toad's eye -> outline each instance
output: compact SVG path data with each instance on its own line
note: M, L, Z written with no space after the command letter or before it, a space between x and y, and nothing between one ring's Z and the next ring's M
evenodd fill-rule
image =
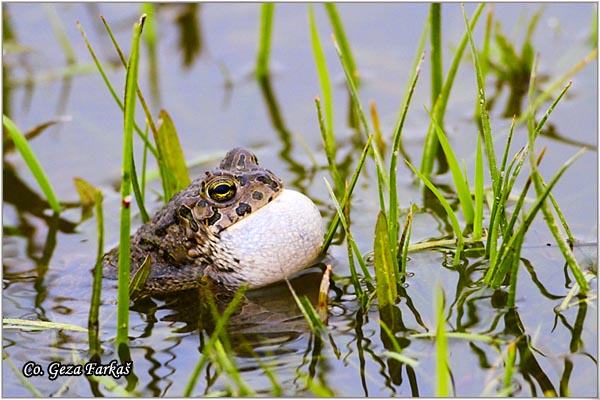
M235 196L236 192L236 186L234 181L228 177L224 179L218 179L211 182L207 185L207 193L209 197L215 201L220 202L225 202L231 199Z

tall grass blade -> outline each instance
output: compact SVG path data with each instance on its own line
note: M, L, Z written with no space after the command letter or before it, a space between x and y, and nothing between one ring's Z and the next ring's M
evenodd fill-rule
M473 233L473 238L476 240L481 239L483 235L483 210L484 188L484 177L483 154L481 143L481 136L478 135L476 154L474 188L475 207L474 208Z
M441 3L431 3L430 6L430 16L429 14L431 31L430 37L431 51L431 108L433 109L441 92L443 81L442 47L441 10Z
M515 123L516 119L513 117L503 156L500 172L500 176L505 178L499 179L493 192L498 195L491 194L492 200L489 202L491 210L488 227L488 239L486 245L486 258L490 260L490 264L493 268L495 264L498 238L504 234L510 234L510 232L506 227L506 215L505 206L513 187L517 177L525 160L526 149L522 148L513 158L508 167L506 165L514 131ZM518 214L518 210L515 210L513 214ZM516 166L513 172L512 169L516 162Z
M333 102L331 85L323 49L319 38L319 34L317 29L312 5L309 5L309 18L311 34L311 43L320 86L325 118L323 118L320 105L320 100L316 99L319 122L324 144L325 152L336 190L340 196L343 192L343 183L337 166L336 159L337 148L335 140L333 124Z
M509 286L508 291L507 303L507 307L513 309L516 307L516 295L517 285L518 273L520 262L520 257L514 256L511 261ZM520 254L522 246L524 239L524 233L520 233L521 237L516 240L516 245L515 254Z
M466 178L462 173L458 161L444 132L432 114L427 111L435 128L436 135L446 157L449 167L451 171L455 187L463 212L467 224L472 225L474 220L474 212L470 190L466 182Z
M353 75L354 68L350 65L351 61L349 54L345 53L342 48L336 37L332 36L335 49L342 66L353 103L356 109L363 127L363 131L368 137L370 130L358 93L357 85Z
M348 54L343 52L334 35L333 40L335 49L342 65L346 80L354 106L361 122L364 132L368 139L372 134L363 108L358 93L357 86L352 76L351 67L349 63L349 59ZM372 145L371 146L373 152L377 173L378 190L379 194L380 208L385 211L385 203L383 195L384 188L389 188L389 181L388 176L384 173L385 169L382 158L377 147Z
M349 202L361 171L364 165L368 151L371 146L372 136L369 137L364 147L358 162L347 189L344 192L344 196L341 202L341 210L343 210ZM325 255L333 239L336 230L340 222L340 214L338 211L335 215L330 225L321 250L321 255Z
M169 183L173 181L172 172L166 166L164 160L165 156L157 144L157 149L153 153L157 161L162 184L165 202L169 201L173 193L170 190L171 184ZM146 121L152 133L156 143L160 142L158 130L154 122L153 118L142 93L136 82L136 93L143 111L146 117ZM118 43L115 38L109 25L103 16L101 16L102 21L123 64L127 69L127 63ZM146 145L150 144L146 136L137 127L134 121L134 127ZM133 178L133 184L135 189L136 197L141 191L138 187L137 177L134 171ZM140 203L139 198L137 203Z
M157 54L158 45L157 22L157 16L156 11L158 4L146 2L141 4L142 13L147 14L147 19L144 36L148 57L148 70L151 96L154 101L154 105L160 103L159 80L159 72L158 68L159 64Z
M487 102L485 92L485 83L483 80L483 75L477 52L472 35L471 29L464 5L461 5L471 51L476 73L478 92L479 107L481 119L481 123L483 132L484 144L493 188L496 188L496 183L499 179L499 175L494 148L490 120L487 108Z
M320 100L319 98L315 98L318 119L322 137L324 144L325 153L337 193L341 194L342 196L344 188L343 181L339 172L336 161L336 145L334 136L331 131L328 130L323 120Z
M263 3L261 7L261 20L260 33L259 46L256 65L256 75L258 79L265 79L268 73L271 43L272 37L272 33L273 17L275 5L274 3Z
M450 94L458 68L462 60L462 56L468 42L468 32L465 32L462 39L457 48L440 94L433 108L433 113L438 122L443 121L448 101ZM430 124L425 141L420 170L425 176L429 177L433 170L433 164L437 149L436 142L437 138L434 131L433 124ZM474 12L471 22L471 29L474 29L477 21L485 5L481 3Z
M3 125L20 153L47 199L49 205L54 212L58 214L61 212L61 206L47 177L42 167L27 140L14 123L13 121L3 114Z
M349 74L354 85L358 87L360 83L360 76L347 38L343 26L342 22L337 11L337 9L334 3L325 3L324 5L329 17L335 36L338 40L341 51L345 56L348 67Z
M498 260L502 258L504 251L508 250L507 242L512 236L518 219L524 206L526 195L531 184L531 179L528 178L513 208L511 219L507 223L502 221L502 214L495 216L497 227L490 232L490 235L494 241L494 246L499 236L503 236L503 241L498 251L493 247L489 261L490 267L486 273L484 280L486 284L491 285L491 279L500 267ZM501 190L501 196L497 207L499 212L503 212L504 208L516 179L523 165L527 155L527 148L523 148L515 157L509 167L509 172L515 163L516 165L509 179L508 174L504 181L508 180L508 183L504 183ZM546 151L542 151L537 159L540 163ZM494 214L494 208L491 213Z
M311 41L312 49L320 85L322 99L325 113L326 131L333 139L333 105L331 85L324 52L320 40L315 20L313 7L311 3L309 6L309 19L311 35ZM329 150L335 154L335 146Z
M393 244L392 253L396 259L402 248L396 249L399 226L398 221L398 210L399 206L398 202L397 175L397 163L400 147L402 131L410 103L419 77L425 54L422 49L424 45L424 36L423 36L418 51L409 85L405 94L402 107L394 128L393 145L390 159L389 178L390 191L388 216L390 241ZM427 32L425 28L423 35Z
M124 111L124 107L123 103L117 94L109 80L91 45L87 36L81 24L77 21L77 26L81 33L84 41L100 74L111 95L121 110ZM158 154L156 149L152 143L147 139L147 135L144 135L141 129L136 124L135 127L136 132L156 158L158 158ZM116 41L112 35L112 32L108 26L105 19L102 16L101 18L116 46ZM127 64L118 46L117 45L117 50L122 59L123 65L126 66Z
M117 329L116 343L118 347L128 344L129 305L130 249L131 203L131 174L133 150L133 132L139 56L139 43L146 15L142 15L138 23L134 24L132 39L132 47L127 70L125 86L124 117L123 164L122 168L121 195L120 239L119 244L118 271Z

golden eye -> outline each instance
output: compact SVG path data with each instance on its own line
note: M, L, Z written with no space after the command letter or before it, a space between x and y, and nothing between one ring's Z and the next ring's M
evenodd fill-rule
M236 192L236 186L234 181L228 177L224 179L218 179L211 182L207 185L207 193L210 198L218 202L225 202L231 199L235 196Z

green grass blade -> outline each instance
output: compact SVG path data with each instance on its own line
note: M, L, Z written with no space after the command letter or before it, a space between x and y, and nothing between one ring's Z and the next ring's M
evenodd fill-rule
M486 244L486 258L490 260L490 264L493 268L496 255L498 238L505 233L509 235L510 231L506 229L506 215L505 206L514 184L524 162L526 153L525 148L522 148L513 158L507 169L506 166L507 159L514 131L515 123L515 118L513 118L506 145L504 152L501 168L501 175L505 178L497 180L497 188L492 192L500 194L493 197L493 201L490 204L491 210L488 227L488 240ZM518 215L518 209L516 208L512 215ZM516 169L511 173L513 167L516 162Z
M474 189L475 205L474 209L473 232L473 238L476 240L481 239L483 235L483 210L484 188L484 177L483 154L481 143L481 136L478 134L475 168Z
M473 61L475 67L477 82L479 104L481 120L483 131L484 142L489 169L492 182L492 187L496 189L496 183L499 178L499 174L494 150L492 133L491 129L490 120L487 108L487 102L485 94L485 84L483 80L483 75L477 52L472 35L471 29L464 5L461 5L469 42L470 44Z
M344 30L342 22L337 11L337 9L334 3L325 3L324 5L328 14L333 30L335 36L339 42L339 44L341 51L345 56L350 78L355 86L358 87L360 83L359 74L349 43Z
M352 101L361 122L364 132L368 139L372 134L363 108L358 93L357 86L352 76L351 68L349 61L348 54L343 52L335 37L333 37L334 47L342 65L346 80L347 85L351 95ZM376 166L380 208L385 211L385 203L383 194L384 188L389 188L389 179L388 175L384 173L385 167L377 146L371 145Z
M171 186L169 188L171 196L167 197L166 201L170 200L172 195L186 188L191 182L188 170L186 165L184 156L175 127L170 116L165 110L161 110L158 121L159 121L157 140L157 146L162 157L163 163L167 171L167 175L171 178L168 181Z
M325 118L323 118L320 105L321 101L317 98L316 100L319 123L324 144L325 152L337 193L341 195L343 192L343 183L336 162L336 152L337 148L333 128L333 104L331 84L324 54L317 29L312 5L309 5L309 18L311 34L311 43L322 95Z
M346 205L350 200L352 193L355 187L365 162L368 151L371 145L372 137L371 135L364 147L354 172L347 189L345 190L341 205L341 210L345 209ZM340 213L336 213L329 227L329 229L325 237L321 251L321 255L325 255L333 239L336 230L340 222Z
M502 224L502 215L497 213L493 218L496 220L494 229L490 231L490 236L494 243L490 257L490 267L486 273L484 280L486 284L491 285L492 278L500 266L499 259L502 259L504 253L509 247L507 246L508 240L513 236L515 226L523 208L527 192L531 184L531 179L527 179L519 197L515 203L510 221L507 223ZM497 208L498 212L503 212L513 186L525 160L527 155L527 149L523 148L515 157L509 167L509 172L516 161L516 166L509 179L507 174L508 183L505 183L502 187L500 199ZM503 241L498 251L496 251L497 238L503 236ZM540 162L545 152L542 152L538 158L538 162ZM506 270L502 271L505 275Z
M397 289L397 285L400 280L398 271L395 267L397 264L393 262L391 247L397 245L390 242L387 220L382 210L378 215L375 229L374 242L374 250L376 281L376 289L378 301L378 306L380 310L394 305L398 296Z
M440 203L447 213L449 219L453 228L457 241L457 246L454 260L455 266L460 259L460 254L464 245L464 240L457 217L448 202L431 181L417 170L411 163L405 160L406 163L411 169L424 183L427 186L440 202Z
M139 44L145 18L143 14L138 23L134 24L132 39L132 47L126 75L124 109L123 167L121 185L121 202L120 233L118 267L118 289L117 312L117 331L116 342L119 347L128 343L129 307L130 248L131 204L131 174L133 151L133 134L139 55Z
M516 293L517 285L518 273L520 262L520 257L514 256L512 259L512 264L510 268L510 276L508 292L507 303L508 308L516 308ZM520 238L516 241L516 247L515 254L520 254L524 238L524 233L522 233Z
M397 183L397 161L400 147L402 131L408 110L421 69L424 58L424 54L420 46L420 57L418 54L414 67L408 88L404 98L403 105L394 129L393 144L390 160L389 179L390 183L389 200L389 211L388 213L390 242L394 245L392 251L396 259L396 246L399 226L398 221L398 210L399 206L398 202ZM424 46L424 41L421 45Z
M271 46L273 18L275 5L274 3L263 3L261 7L261 18L260 35L256 66L256 75L258 79L263 79L267 76L269 67L270 50Z
M431 47L431 107L434 108L442 88L443 82L442 47L441 10L441 3L431 3L430 6L430 16L429 14L431 31L430 39Z
M163 189L164 200L167 201L171 198L172 194L170 187L173 180L170 170L165 165L164 158L166 157L161 153L161 149L157 147L157 148L153 153L157 161ZM158 130L154 122L153 118L142 93L138 86L136 86L136 93L143 111L146 117L146 121L152 133L156 143L160 142ZM101 19L111 39L116 51L124 66L127 68L127 63L118 43L108 23L102 15ZM145 136L134 122L134 126L139 135L147 146L151 146L146 134ZM134 172L133 180L134 188L138 186L137 181L137 177ZM141 190L135 189L136 195ZM148 148L152 150L152 146Z
M554 82L541 94L536 98L532 108L536 109L549 99L555 91L556 91L568 81L573 76L590 63L597 58L598 49L595 48L582 60L577 64L570 70ZM518 122L522 122L526 115L522 115Z
M309 19L311 35L311 42L317 73L319 80L325 114L326 130L333 139L333 109L332 90L324 53L320 40L315 20L313 7L311 3L309 6ZM334 156L335 154L335 146L333 145L331 149L325 149L331 151ZM335 142L331 141L332 145Z
M412 230L412 223L413 207L411 206L406 217L406 220L400 240L398 248L399 248L399 269L402 280L406 275L406 268L408 257L408 252L410 243L410 239Z
M440 94L433 108L433 113L438 121L443 121L448 101L450 94L458 68L462 60L462 56L468 42L468 32L465 32L462 39L457 48ZM430 125L425 141L420 170L425 176L429 177L433 170L433 163L435 159L437 138L432 123ZM471 20L471 31L475 26L477 21L485 5L486 4L480 4L475 11Z
M97 69L102 77L104 82L116 103L123 112L124 110L124 105L114 89L107 76L92 47L82 26L78 21L77 26L92 57ZM152 143L147 139L147 135L144 135L141 129L136 124L135 127L136 132L156 158L158 158L158 154L156 149ZM114 43L116 43L111 31L103 17L101 18L108 30L109 34L113 40ZM118 54L123 57L118 46L117 45ZM124 66L126 66L126 60L122 58Z
M343 209L341 207L328 181L325 178L325 184L329 192L337 212L338 217L346 233L347 240L351 245L353 249L361 267L363 273L366 279L371 282L373 280L371 275L368 270L366 264L349 228L349 226L344 215ZM356 276L355 272L351 271L354 277Z
M137 175L135 164L135 160L132 153L131 158L131 177L132 187L136 201L136 205L137 203L141 216L143 224L150 220L149 214L145 208L145 201L143 191L140 186Z
M61 207L52 187L42 167L26 139L12 120L5 115L3 115L3 125L10 136L16 147L26 163L45 196L51 209L57 214L61 212Z
M319 97L314 99L315 101L320 129L324 145L325 152L331 173L336 189L339 194L343 194L344 188L343 181L337 167L336 158L336 146L335 139L332 133L327 129L323 120Z
M443 150L449 165L452 175L456 190L463 212L467 224L472 225L474 218L474 211L471 197L471 193L469 188L465 181L466 177L462 174L460 166L444 132L430 112L427 110L435 129L438 140Z

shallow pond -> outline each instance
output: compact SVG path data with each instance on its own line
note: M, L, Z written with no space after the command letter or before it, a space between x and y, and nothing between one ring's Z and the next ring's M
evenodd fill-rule
M598 395L597 279L587 299L572 298L569 308L558 309L574 283L556 243L540 216L528 232L519 273L516 311L506 307L506 291L486 288L481 282L486 265L480 254L467 255L457 267L452 266L452 252L442 249L411 253L408 277L397 309L401 328L396 334L404 355L417 361L416 365L401 363L384 351L394 349L380 325L376 303L364 313L355 300L345 242L331 247L329 261L334 267L329 299L328 335L321 340L312 334L283 283L249 294L227 328L239 377L259 395L432 396L436 393L435 341L414 334L436 331L435 294L440 285L446 297L446 329L450 332L482 333L504 341L499 343L449 338L449 366L455 396L493 396L501 389L508 343L518 338L512 395L535 396L552 393L581 397ZM123 88L124 74L98 16L103 13L127 54L133 25L143 11L141 4L50 4L4 3L3 110L24 132L59 115L70 117L29 141L66 211L53 218L37 185L19 154L3 146L3 317L60 322L87 327L97 237L95 217L83 218L73 178L80 176L103 190L107 250L118 242L122 115L93 64L75 22L82 23L115 88ZM311 48L307 4L278 4L275 9L269 85L258 85L252 74L258 47L260 4L205 4L155 6L158 42L153 70L147 46L142 46L140 85L155 116L162 107L171 113L193 177L214 166L231 147L247 146L289 186L312 197L327 222L335 212L322 178L329 176L313 99L320 91ZM553 192L579 244L574 253L583 270L597 272L597 160L598 104L597 59L570 78L574 84L550 118L549 129L536 145L549 147L539 170L548 178L582 146L591 149L566 171ZM141 396L181 396L213 328L201 294L189 292L143 300L132 308L130 318L132 372L117 383ZM427 4L345 4L337 5L362 78L360 92L364 104L374 99L386 140L391 135L429 8ZM539 58L540 86L546 88L580 62L597 46L593 22L597 12L596 4L494 4L494 20L501 24L501 31L520 49L530 19L542 10L532 41ZM49 378L47 369L51 362L70 364L87 357L87 334L65 330L33 330L3 329L3 396L30 396L18 373L30 360L42 367L46 375L27 379L42 395L86 396L120 394L82 376ZM459 159L465 159L467 171L473 171L477 126L473 119L477 93L474 69L467 49L449 103L444 125ZM353 171L365 138L349 123L348 92L330 37L331 26L323 5L313 5L333 84L335 126L339 162ZM411 242L451 237L451 227L442 211L424 206L422 191L403 162L399 167L399 198L403 218L411 202L416 206ZM372 250L375 221L379 210L375 166L369 159L352 201L352 233L366 258ZM430 64L426 59L402 136L405 154L418 166L429 121L423 105L430 107ZM100 315L104 365L115 359L116 291L107 280ZM193 395L238 393L240 384L210 362L201 370ZM444 71L465 29L459 4L442 5ZM497 76L490 73L487 84L490 97L498 94L491 112L493 130L503 142L512 120L505 117L510 97L508 88L497 89ZM291 281L298 292L315 301L322 270L315 266ZM154 212L161 206L159 181L151 181L147 207ZM61 30L72 48L76 67L69 67L60 37ZM522 124L516 128L513 150L526 143L526 127ZM482 46L485 11L475 31L477 45ZM449 173L436 178L439 183L450 182ZM142 144L136 137L136 154L142 155ZM136 213L133 223L136 229L142 221ZM466 5L470 16L476 5Z

